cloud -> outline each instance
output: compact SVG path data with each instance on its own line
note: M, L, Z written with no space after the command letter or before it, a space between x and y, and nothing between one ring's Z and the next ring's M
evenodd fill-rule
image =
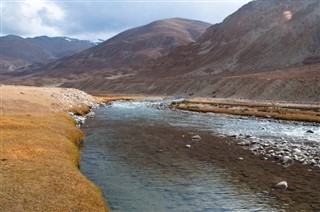
M42 1L31 1L23 0L25 1L13 2L4 2L1 9L2 15L2 30L1 34L14 34L27 36L31 35L35 35L40 32L42 34L57 35L62 33L56 25L58 23L64 21L65 12L57 5L53 2L44 0Z
M23 36L33 36L45 34L51 36L63 35L85 39L92 39L101 38L106 39L124 30L134 27L147 24L153 21L166 18L179 17L204 21L211 23L216 23L220 22L227 16L249 1L250 0L236 1L169 1L145 1L102 1L98 0L92 1L58 1L60 0L53 1L45 0L41 1L25 0L26 1L11 3L6 1L3 6L3 29L2 34L15 34Z

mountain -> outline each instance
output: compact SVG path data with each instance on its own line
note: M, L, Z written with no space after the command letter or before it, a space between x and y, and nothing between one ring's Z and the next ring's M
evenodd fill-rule
M176 24L167 24L173 20L155 22L145 26L126 31L111 39L97 46L70 57L59 60L33 73L32 78L23 78L30 83L38 83L45 84L54 81L65 87L74 87L91 92L118 93L136 93L160 95L189 96L282 100L310 102L320 102L320 2L311 0L256 0L250 2L228 17L221 23L210 26L201 36L199 32L195 38L191 37L195 33L188 28L181 33L181 28ZM159 37L159 25L168 27L161 31L169 32L173 31L175 35L188 35L186 42L178 42L163 36Z
M6 36L0 37L0 41L1 49L0 58L1 72L9 72L37 63L47 63L48 61L68 56L94 46L94 44L88 41L84 41L70 38L66 37L51 37L43 36L31 38L23 38L18 36L12 35L8 35Z
M184 49L178 49L172 54L163 59L167 63L162 68L166 76L170 75L172 68L176 70L180 68L184 73L188 73L205 75L230 74L242 72L258 72L290 67L300 65L320 62L320 5L320 1L296 0L259 0L250 2L228 17L222 23L210 26L196 43L185 47ZM186 67L189 61L195 61Z
M92 76L77 82L69 82L62 85L81 88L88 91L114 93L139 93L169 95L188 95L212 97L260 99L320 102L320 2L304 0L256 0L245 5L222 22L211 26L205 32L196 42L174 48L170 53L144 65L135 76L124 77L117 79L108 79Z
M67 74L71 75L76 74L99 74L105 77L116 77L122 75L134 75L136 67L143 65L152 60L168 54L173 49L177 46L195 42L210 25L210 24L198 21L176 18L160 20L143 26L127 30L96 46L69 57L54 61L34 71L39 72L36 76L47 76L62 77Z

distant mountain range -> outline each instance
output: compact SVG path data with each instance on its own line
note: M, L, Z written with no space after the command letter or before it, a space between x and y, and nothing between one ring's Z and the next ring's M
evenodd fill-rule
M0 55L0 67L2 72L8 72L27 67L31 65L40 64L44 64L50 61L74 54L83 50L94 46L102 42L102 40L91 41L87 41L81 40L65 37L52 37L42 36L31 38L23 38L18 36L12 35L8 35L6 36L0 37L1 52Z
M144 65L152 60L168 54L171 50L180 45L185 45L196 41L211 24L198 21L176 18L172 18L153 22L144 26L131 29L123 32L104 42L94 47L73 55L69 57L54 61L43 67L34 70L38 76L43 75L48 75L57 77L75 74L101 74L105 77L110 77L124 75L133 75L140 65Z
M206 23L176 18L158 21L126 31L106 41L101 44L78 53L49 63L45 66L20 72L20 77L10 80L11 83L19 83L47 85L53 82L66 87L74 87L93 92L118 93L137 93L186 96L193 95L197 96L284 100L299 101L320 101L320 1L297 0L258 0L250 2L228 17L221 23L210 26Z

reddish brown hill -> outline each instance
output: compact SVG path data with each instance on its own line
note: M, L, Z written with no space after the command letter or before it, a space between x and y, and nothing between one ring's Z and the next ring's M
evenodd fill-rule
M151 70L158 69L162 76L169 76L189 73L193 75L209 75L226 74L244 72L253 72L271 70L312 63L320 62L320 1L268 0L252 1L241 8L236 12L225 19L222 23L211 26L196 43L182 48L178 48L171 54L154 64Z
M98 51L88 54L92 49L77 55L71 61L75 61L75 65L71 63L61 63L54 66L51 77L56 76L61 82L62 72L67 73L72 67L81 71L88 70L85 74L71 76L62 86L74 87L90 91L100 92L135 93L181 95L189 95L238 98L286 100L299 101L320 101L320 1L306 0L256 0L249 3L225 19L222 23L211 26L205 32L196 42L178 46L168 53L148 63L140 58L136 64L127 60L129 54L133 58L140 56L138 47L144 45L139 42L138 38L131 43L125 39L125 43L117 43L111 39L109 46L113 55L117 55L113 61L106 56L108 52ZM122 70L120 64L126 64L126 72ZM86 60L77 60L81 54ZM112 75L107 71L113 69ZM117 48L123 50L117 52ZM130 48L126 49L127 44Z
M87 90L102 92L137 93L182 95L260 99L269 99L299 101L320 101L320 1L268 0L260 0L250 2L228 17L222 23L210 26L197 42L175 48L171 53L154 61L146 67L142 67L137 76L125 77L118 79L107 79L91 77L76 82L66 83L65 86L73 86Z
M91 73L100 74L111 77L115 75L131 75L135 72L131 70L138 66L143 65L151 60L167 54L174 48L179 45L185 45L191 42L195 42L210 25L207 23L197 21L178 18L172 18L153 22L147 25L135 28L125 31L97 46L67 58L62 59L51 63L44 67L41 67L40 71L45 70L45 71L37 75L64 76L67 74L76 74L81 73L86 74Z

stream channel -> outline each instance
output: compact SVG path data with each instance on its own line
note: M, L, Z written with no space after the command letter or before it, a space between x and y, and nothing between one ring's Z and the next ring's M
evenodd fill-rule
M170 145L170 141L179 137L192 136L191 132L197 132L200 136L202 132L208 132L215 136L220 135L249 134L259 138L268 139L284 138L288 140L301 141L316 141L320 133L319 127L306 124L300 124L289 122L281 122L264 119L213 114L200 114L175 111L168 109L159 110L160 103L170 103L170 101L120 101L112 102L110 106L97 109L95 118L86 120L85 124L81 128L85 133L84 145L81 154L81 172L100 188L111 211L231 211L277 211L271 207L267 198L261 194L253 192L244 185L239 185L236 180L229 175L227 171L210 162L197 160L177 155L170 155L162 151L161 143ZM140 151L147 142L151 151ZM309 129L314 130L314 134L304 133ZM186 149L185 145L180 147Z

